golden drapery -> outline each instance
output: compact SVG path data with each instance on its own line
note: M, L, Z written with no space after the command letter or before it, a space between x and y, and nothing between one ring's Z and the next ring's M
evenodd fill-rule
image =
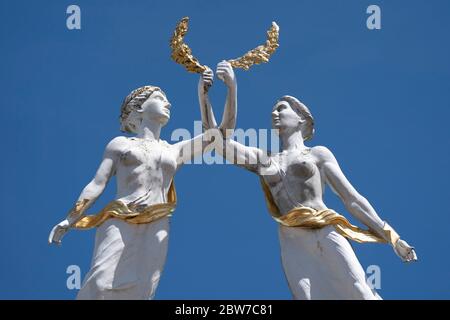
M113 201L106 205L98 214L85 216L75 223L72 227L76 229L88 229L100 226L105 221L110 218L117 218L123 220L128 223L137 224L141 224L150 223L164 217L169 216L175 209L177 202L177 197L174 182L172 179L167 196L168 202L166 203L155 204L144 208L139 208L135 205L128 205L120 201Z
M351 224L345 217L330 209L318 210L308 207L298 207L294 208L284 215L282 215L273 198L269 188L262 177L260 177L261 184L265 197L267 206L272 217L279 223L285 226L292 227L300 227L314 229L321 228L332 224L338 233L345 237L360 243L389 243L393 245L398 241L399 236L389 224L385 223L383 230L389 241L386 240L377 235L370 230L365 230Z

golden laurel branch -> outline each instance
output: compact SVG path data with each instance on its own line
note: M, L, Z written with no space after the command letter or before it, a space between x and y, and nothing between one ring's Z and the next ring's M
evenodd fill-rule
M171 57L174 61L184 66L189 72L200 73L206 71L207 67L203 65L193 56L192 51L187 44L184 43L184 37L188 30L189 17L183 17L177 25L173 33L173 35L170 41L170 46L172 50ZM247 71L253 64L267 63L270 57L279 46L278 42L279 38L279 26L274 22L272 22L272 26L267 32L267 39L264 45L261 45L249 51L244 55L236 59L228 60L234 68L241 68Z
M278 25L274 22L272 22L272 26L267 32L267 38L266 43L255 48L249 51L244 55L236 59L228 60L234 68L241 68L247 70L254 64L267 63L270 57L275 51L279 46L278 42L279 38L279 29Z
M193 56L190 48L183 41L184 37L188 30L188 25L189 17L183 17L177 25L173 33L173 35L170 41L170 46L172 49L171 58L176 62L184 66L190 72L197 73L201 73L206 71L207 67L203 65Z

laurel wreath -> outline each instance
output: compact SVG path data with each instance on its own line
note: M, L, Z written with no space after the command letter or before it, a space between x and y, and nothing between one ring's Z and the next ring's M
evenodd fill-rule
M171 57L174 61L182 65L190 72L197 73L201 73L207 70L207 66L201 64L198 59L193 56L191 48L184 42L184 38L188 30L189 17L183 17L178 23L174 31L170 41L170 46L172 50ZM272 22L272 26L267 32L267 39L265 43L249 51L241 57L227 61L235 68L241 68L247 71L253 64L267 63L269 59L279 46L279 26L274 22Z

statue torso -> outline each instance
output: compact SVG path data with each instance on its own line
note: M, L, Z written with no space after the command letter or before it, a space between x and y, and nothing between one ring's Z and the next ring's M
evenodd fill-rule
M175 173L177 166L176 159L169 144L164 141L149 141L137 138L128 138L121 149L119 158L116 166L117 188L117 198L127 203L133 202L143 205L148 205L166 202L166 196L172 179Z
M260 171L261 175L270 189L273 197L282 214L286 213L293 208L299 206L306 206L318 209L325 209L326 207L322 199L324 185L324 181L316 160L308 149L308 151L292 150L294 151L286 151L270 156L270 166Z

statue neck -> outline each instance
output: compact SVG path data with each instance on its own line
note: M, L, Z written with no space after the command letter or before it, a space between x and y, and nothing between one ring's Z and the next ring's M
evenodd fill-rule
M282 133L280 134L281 144L282 151L288 151L296 149L301 149L305 148L305 147L302 134L300 130L297 131L289 133Z
M156 121L143 120L138 130L137 135L138 138L150 140L159 140L160 138L160 134L162 126L160 123L154 122Z

